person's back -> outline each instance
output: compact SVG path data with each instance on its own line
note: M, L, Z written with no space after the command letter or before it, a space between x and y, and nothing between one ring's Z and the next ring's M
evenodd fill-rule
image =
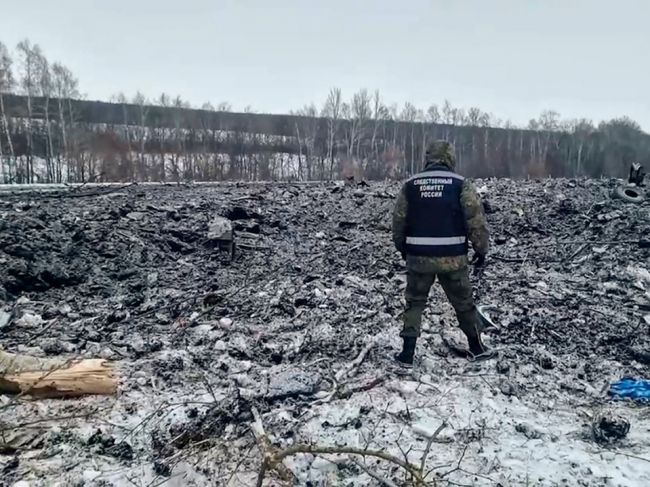
M399 362L412 364L416 340L420 333L422 315L430 289L437 277L456 312L460 327L467 336L470 350L474 356L485 355L487 350L481 341L478 326L478 317L473 301L468 269L468 241L472 243L477 264L482 265L489 248L489 236L483 210L479 196L471 183L455 171L455 159L452 145L445 141L436 141L428 147L424 171L414 176L404 183L396 203L393 215L393 241L407 261L407 284L406 295L407 307L403 315L404 325L401 335L404 339L403 351L395 357Z

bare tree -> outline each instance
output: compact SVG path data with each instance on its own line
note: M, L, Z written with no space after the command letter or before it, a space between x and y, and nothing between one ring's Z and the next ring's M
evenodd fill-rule
M50 99L53 93L53 83L49 63L42 52L36 51L35 55L37 72L38 92L43 98L43 109L46 134L46 167L47 175L46 182L55 182L55 170L53 164L54 151L50 115Z
M378 142L380 131L386 124L388 117L388 108L383 103L379 91L377 89L372 96L372 120L373 124L371 141L370 146L370 155L375 174L378 175L383 171L378 166L380 157L379 154L379 144Z
M560 127L560 116L558 112L551 110L544 110L539 117L539 125L542 131L538 132L538 146L540 158L540 162L546 171L546 164L550 141L553 136L553 132L557 131ZM539 143L540 139L544 140L542 144Z
M585 147L589 139L595 130L593 123L589 120L583 118L583 119L572 121L570 128L577 146L576 159L573 171L574 176L583 176L583 159Z
M54 63L52 66L52 77L54 93L57 99L58 109L58 115L63 153L63 161L65 161L67 172L67 179L70 181L71 154L68 137L68 130L66 129L65 110L65 99L69 103L71 98L76 98L80 96L78 89L78 81L73 75L71 71L60 63ZM62 182L62 174L61 151L59 151L58 175L57 173L58 182ZM71 127L74 122L70 113L69 123Z
M129 119L128 106L128 99L124 93L120 92L111 97L112 102L120 104L122 109L122 119L124 134L124 139L126 139L126 153L120 163L120 169L118 172L118 177L123 180L128 180L133 178L134 173L133 162L132 158L133 154L131 131L130 127L133 122Z
M467 124L471 126L478 126L480 118L481 118L482 112L479 108L475 107L471 107L467 112Z
M11 134L8 123L4 103L4 99L3 95L12 91L15 85L15 81L12 70L12 60L6 46L0 42L0 125L2 129L0 132L0 160L3 164L2 169L4 176L4 182L11 182L15 176L12 166L12 160L14 157L14 151ZM6 166L6 171L4 168L3 144L2 139L2 132L4 132L7 141L8 151Z
M328 133L327 156L330 165L329 172L329 178L333 179L334 160L336 147L335 146L335 142L339 127L340 120L342 113L342 104L343 106L341 91L339 88L332 88L329 93L323 109L323 116L328 119Z
M420 132L421 140L419 146L420 153L419 154L419 166L420 168L424 167L425 159L425 154L428 141L429 137L429 128L426 122L426 116L423 110L418 109L416 115L417 122L420 127ZM416 167L416 172L418 169Z
M173 135L173 140L175 141L175 145L171 155L172 169L173 175L176 181L180 181L183 178L190 179L191 168L188 168L187 161L182 158L184 151L182 109L186 104L179 94L171 101L171 105L174 109L173 120L174 124Z
M438 131L438 126L441 120L441 116L439 108L436 104L431 104L427 110L426 116L426 120L429 126L430 138L435 139L439 138Z
M34 178L33 155L34 151L33 142L33 122L34 118L32 102L34 96L38 95L38 59L40 55L40 47L37 45L32 45L30 41L26 39L17 44L17 50L21 64L22 72L20 83L22 89L27 98L27 107L28 111L27 126L27 162L25 170L26 174L22 176L30 183L34 183Z
M450 140L451 130L450 125L453 125L455 117L454 108L451 104L449 100L445 100L441 111L442 119L443 124L445 124L444 130L444 134L443 138L446 140Z
M445 100L442 110L442 122L449 125L453 125L455 116L454 112L454 108L451 104L449 100Z
M311 181L313 174L313 164L315 157L315 145L319 127L318 118L318 112L315 104L305 105L305 106L294 113L297 118L295 124L295 128L299 151L298 155L299 159L298 178L302 180L303 174L302 168L303 164L303 146L305 150L304 164L306 171L306 178Z
M57 63L49 65L39 48L24 40L18 50L21 98L7 97L5 93L14 92L11 59L6 49L0 49L0 159L5 180L35 181L38 157L47 160L47 180L63 181L64 165L68 167L67 180L94 178L98 161L103 161L101 174L109 180L167 178L171 173L177 178L204 179L225 178L335 178L343 167L372 178L398 177L416 170L429 140L433 138L445 138L456 145L459 166L470 175L498 175L531 176L618 173L622 162L650 150L650 138L629 120L615 120L596 126L585 120L561 120L557 112L547 111L532 121L528 130L518 130L508 121L500 131L501 121L477 107L459 108L446 101L440 106L432 105L424 112L411 104L386 106L378 92L358 91L344 104L340 89L331 89L318 118L314 104L304 106L290 119L255 114L249 106L246 114L209 113L215 110L211 104L204 104L201 111L191 110L188 102L162 94L154 103L167 109L152 109L143 94L139 92L129 105L123 95L114 98L123 114L123 120L115 120L112 110L100 113L106 107L72 100L80 96L77 82L67 68ZM221 103L216 110L231 111L230 104ZM90 111L95 118L81 119L82 114Z
M354 152L354 146L356 142L356 159L360 160L360 147L363 142L363 138L367 128L367 124L371 116L371 98L366 88L354 94L351 104L351 115L352 117L350 127L350 149L349 156L353 158Z
M457 108L452 111L452 121L453 125L459 126L466 125L467 123L467 117L464 109L462 108Z
M133 102L138 108L138 121L139 125L138 130L139 140L138 171L140 180L145 181L148 179L148 174L145 155L145 144L147 137L147 124L146 122L149 109L148 108L148 101L144 94L138 91L133 98Z
M430 123L436 124L440 123L441 119L441 117L439 109L437 105L433 104L428 108L427 113L427 118Z
M486 113L480 113L479 118L478 116L477 124L484 129L484 134L483 155L483 159L485 166L486 164L488 174L490 174L494 171L493 162L490 157L489 153L490 145L490 140L491 118L490 114Z
M158 139L159 155L160 158L156 172L157 181L166 181L166 169L165 164L167 155L168 141L167 136L171 138L173 134L172 130L163 126L151 131L155 132ZM171 97L163 91L155 101L155 104L162 107L167 108L171 107L172 105Z
M412 175L415 171L415 123L417 119L417 109L412 103L406 102L403 108L400 116L401 120L408 124L408 132L410 135L410 158L408 172ZM405 157L404 161L406 166L406 158L407 148L406 133L404 138L403 149Z

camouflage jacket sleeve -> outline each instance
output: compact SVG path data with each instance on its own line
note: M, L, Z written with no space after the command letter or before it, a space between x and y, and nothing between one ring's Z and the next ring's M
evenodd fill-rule
M461 193L461 205L463 209L469 238L475 251L486 256L489 249L489 233L485 216L480 198L472 183L467 180L464 181Z
M394 244L397 250L401 252L405 251L407 216L408 205L406 195L406 186L404 185L401 189L396 201L392 218L392 236Z

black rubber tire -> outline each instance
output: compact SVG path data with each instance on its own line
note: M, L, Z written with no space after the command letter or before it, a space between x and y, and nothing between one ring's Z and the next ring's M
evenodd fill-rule
M615 189L614 193L616 197L625 201L632 203L640 203L644 201L645 197L643 191L636 187L628 186L620 186Z

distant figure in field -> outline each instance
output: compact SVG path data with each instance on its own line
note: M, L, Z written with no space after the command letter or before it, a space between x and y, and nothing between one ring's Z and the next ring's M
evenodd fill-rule
M630 168L629 178L628 180L629 184L635 184L638 186L643 186L644 184L645 173L644 168L641 164L637 162L633 162Z

